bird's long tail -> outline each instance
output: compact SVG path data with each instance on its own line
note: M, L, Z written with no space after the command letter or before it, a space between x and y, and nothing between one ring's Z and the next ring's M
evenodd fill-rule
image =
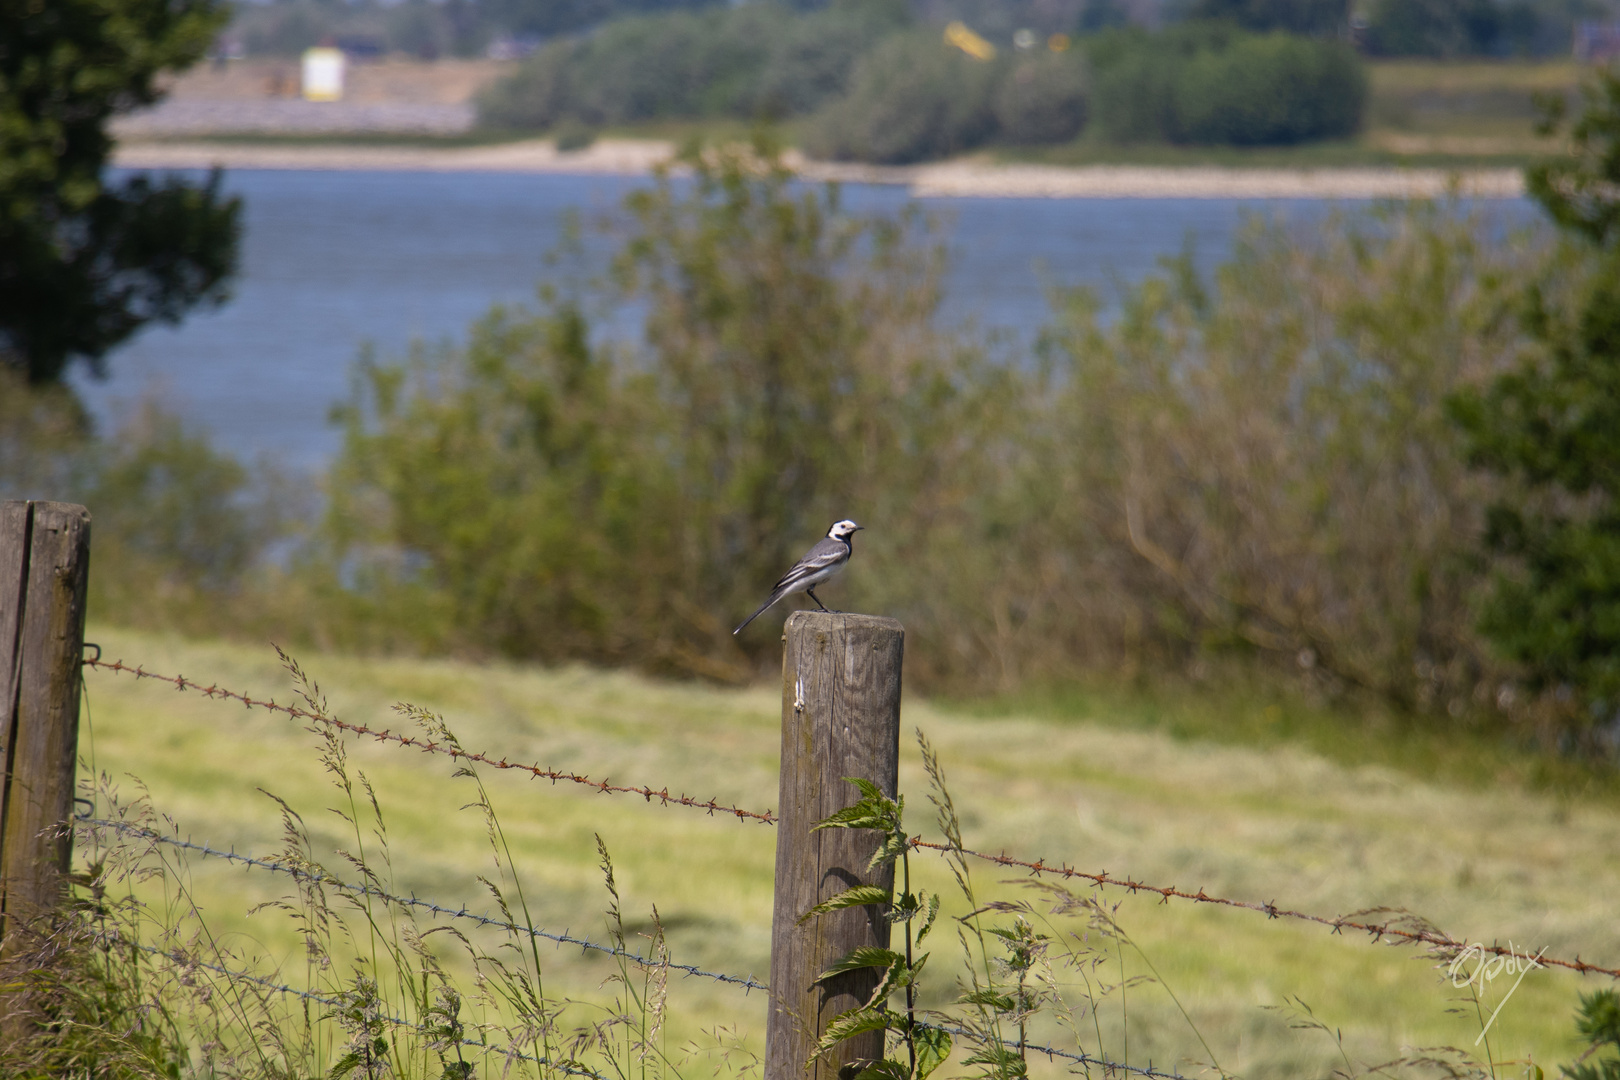
M772 592L770 597L753 613L734 629L734 636L738 634L754 620L786 595L785 591Z

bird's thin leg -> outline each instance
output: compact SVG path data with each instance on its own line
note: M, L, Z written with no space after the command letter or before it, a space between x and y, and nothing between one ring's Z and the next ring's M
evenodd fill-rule
M812 589L807 589L806 591L810 598L816 602L821 611L826 612L830 612L814 593Z

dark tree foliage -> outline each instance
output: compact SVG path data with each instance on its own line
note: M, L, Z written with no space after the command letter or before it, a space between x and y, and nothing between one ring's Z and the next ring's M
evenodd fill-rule
M1093 118L1107 140L1124 143L1160 140L1186 144L1279 145L1352 135L1359 127L1366 95L1366 78L1354 53L1342 42L1311 39L1278 31L1254 35L1222 22L1183 23L1153 34L1134 28L1100 34L1089 40Z
M1538 285L1528 295L1526 326L1537 345L1517 367L1480 391L1453 399L1452 413L1465 431L1474 463L1520 482L1521 496L1490 507L1485 544L1491 554L1507 558L1510 569L1496 576L1482 612L1481 630L1499 649L1522 664L1536 687L1564 687L1589 708L1587 720L1604 724L1620 713L1620 412L1620 191L1620 78L1605 72L1588 92L1585 111L1572 129L1573 154L1531 168L1529 190L1559 225L1594 248L1594 268L1568 301L1555 299Z
M494 127L547 129L565 121L591 126L663 118L727 116L743 119L773 118L809 112L843 92L857 58L908 18L902 3L867 0L805 15L782 3L758 2L700 12L677 12L616 20L588 38L555 40L486 92L480 102L481 120Z
M1568 1080L1620 1080L1620 996L1613 990L1598 990L1589 995L1581 994L1576 1030L1589 1049L1574 1065L1561 1067L1561 1074Z
M547 37L579 31L619 17L715 6L722 0L481 0L484 11L493 22L516 34Z
M191 306L222 295L222 284L236 266L238 202L221 197L216 177L200 187L172 178L156 183L138 176L113 186L104 175L113 142L106 127L113 115L158 100L158 74L183 68L202 57L229 12L222 0L0 0L0 363L21 370L35 384L55 382L73 358L87 359L98 371L104 354L150 320L176 321Z
M1364 38L1365 48L1374 55L1447 57L1490 54L1512 46L1512 40L1526 37L1525 23L1528 19L1532 36L1536 13L1524 0L1503 5L1494 0L1373 0L1368 10Z
M1349 5L1347 0L1194 0L1185 11L1186 18L1229 21L1249 30L1262 32L1274 30L1313 36L1335 36L1349 30Z

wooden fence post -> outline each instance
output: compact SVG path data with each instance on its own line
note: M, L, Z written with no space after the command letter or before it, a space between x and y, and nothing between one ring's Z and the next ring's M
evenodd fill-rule
M864 1002L877 985L875 971L850 972L817 987L813 982L822 971L857 946L888 946L890 926L872 908L845 909L799 924L799 917L817 903L859 882L893 887L893 867L869 875L866 866L879 841L877 833L842 829L811 832L813 823L857 801L859 793L844 777L866 778L892 798L897 790L900 703L904 629L895 619L800 610L787 619L784 638L782 747L765 1080L836 1080L843 1065L882 1057L883 1032L854 1037L808 1069L804 1066L829 1019Z
M84 507L66 503L9 501L0 506L0 694L0 758L4 763L3 789L0 793L0 954L6 953L19 919L28 919L59 904L71 857L71 833L57 828L72 819L74 791L91 517Z

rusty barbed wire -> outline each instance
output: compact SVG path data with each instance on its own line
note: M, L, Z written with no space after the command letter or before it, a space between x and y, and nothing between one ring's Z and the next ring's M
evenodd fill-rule
M158 843L251 867L289 875L295 879L327 885L352 895L370 896L404 907L419 909L438 915L596 951L627 959L645 968L661 968L682 972L684 977L699 977L741 986L748 992L769 987L752 977L711 972L689 965L658 961L627 949L610 946L572 935L566 931L560 933L537 929L471 912L466 907L452 908L413 896L405 897L390 893L374 885L358 885L281 860L248 855L166 835L146 827L107 819L81 820L82 825L103 827Z
M640 794L649 802L656 798L665 805L681 805L771 825L778 823L773 811L757 812L682 795L672 797L666 789L614 785L582 775L494 759L490 755L443 746L433 741L341 721L297 707L262 701L212 685L207 687L181 676L163 676L121 663L89 658L82 662L86 666L174 684L178 690L196 690L208 696L240 701L248 708L257 707L332 726L340 730L433 753L441 753L501 769L518 769L543 779L572 781L607 793ZM1497 957L1516 955L1513 946L1470 944L1433 931L1402 928L1391 919L1381 923L1358 921L1357 915L1393 909L1378 908L1343 916L1325 916L1279 907L1276 902L1261 903L1208 895L1201 887L1197 893L1111 876L1107 872L1089 873L1043 859L1025 860L1002 854L996 855L963 848L961 854L998 865L1027 870L1036 876L1050 874L1138 892L1158 894L1165 903L1173 898L1265 914L1270 919L1285 918L1327 926L1337 935L1348 929L1369 933L1374 939L1393 938L1448 949L1476 948ZM1573 960L1542 955L1537 962L1586 974L1597 974L1620 980L1620 970L1586 962L1577 954ZM913 848L946 854L953 850L950 846L915 838L910 841Z
M168 676L146 671L143 665L131 667L118 660L111 663L93 658L82 660L84 666L172 684L180 691L195 690L207 697L238 701L248 708L259 708L330 726L336 729L428 753L444 754L452 758L480 763L501 770L515 770L530 774L536 778L575 783L605 794L639 794L646 801L707 811L711 815L729 815L741 820L775 825L777 819L772 811L758 812L720 803L714 799L703 800L683 794L671 795L667 787L655 790L649 786L617 785L582 774L494 758L487 754L445 745L430 739L343 721L301 707L278 704L272 699L261 700L214 685L205 686L182 675Z
M330 1007L342 1007L345 1002L313 991L296 988L249 972L239 972L186 954L179 950L169 951L153 946L131 941L116 933L97 934L99 941L133 947L150 955L160 956L180 965L208 970L232 980L249 982L273 992L296 997ZM1108 1059L1046 1046L1020 1042L1013 1044L1023 1051L1045 1055L1049 1060L1059 1058L1104 1069L1107 1075L1123 1072L1160 1080L1190 1080L1180 1074L1155 1068L1150 1062L1147 1066L1133 1066ZM609 1080L601 1074L569 1062L555 1062L510 1048L462 1039L456 1045L557 1069L567 1074L599 1080ZM435 1027L380 1013L379 1018L391 1025L431 1034L436 1033ZM930 1028L973 1039L980 1037L962 1025L918 1023L919 1028Z
M104 945L115 944L162 957L182 966L209 970L232 981L248 982L276 993L293 996L333 1008L341 1008L348 1004L340 999L279 983L273 980L247 972L237 971L191 956L180 950L170 951L131 940L115 932L101 932L96 935L96 940ZM468 1039L454 1040L454 1045L479 1050L487 1054L497 1054L504 1058L522 1060L560 1071L566 1074L598 1080L610 1080L602 1074L570 1062L558 1062L527 1054L514 1048L496 1046ZM440 1032L434 1026L421 1024L379 1012L378 1018L392 1026L435 1035Z
M471 913L464 908L452 909L413 897L401 897L372 886L359 886L277 860L252 856L163 835L151 829L125 822L94 818L80 824L106 828L204 855L327 885L355 895L368 895L406 906L422 908L437 914L573 945L626 958L645 968L663 968L745 987L745 992L754 989L769 990L767 985L749 977L707 972L689 965L655 961L639 954L564 934L541 931ZM1086 1054L1043 1045L1017 1043L1024 1051L1104 1069L1110 1075L1119 1071L1158 1080L1190 1080L1178 1074L1155 1068L1150 1061L1147 1066L1134 1066ZM287 986L250 973L236 972L178 952L172 953L135 942L137 948L182 963L203 967L229 977L249 981L277 992L291 994L329 1006L340 1005L338 1001L310 991ZM919 1024L976 1040L981 1037L961 1024ZM512 1056L602 1080L598 1074L516 1053ZM385 1015L387 1022L426 1031L428 1027ZM466 1040L462 1044L505 1055L509 1051ZM114 934L106 936L130 943Z
M1497 945L1471 944L1431 930L1412 930L1395 925L1395 920L1378 923L1356 921L1355 916L1378 912L1407 913L1388 908L1375 908L1345 916L1327 917L1279 907L1275 902L1263 904L1208 895L1202 888L1196 893L1111 876L1107 872L1091 873L1078 870L1064 864L1051 864L1044 860L1029 861L931 842L915 837L910 840L911 847L947 854L959 850L961 854L998 865L1029 870L1034 877L1048 874L1089 881L1097 885L1123 888L1133 893L1158 894L1166 904L1172 898L1260 912L1270 919L1286 918L1329 926L1336 935L1347 929L1368 932L1375 940L1387 937L1449 949L1475 948L1496 956L1523 955L1522 950ZM1599 974L1620 980L1620 969L1609 968L1581 961L1578 954L1573 961L1542 955L1537 958L1537 963L1562 967L1584 974Z

